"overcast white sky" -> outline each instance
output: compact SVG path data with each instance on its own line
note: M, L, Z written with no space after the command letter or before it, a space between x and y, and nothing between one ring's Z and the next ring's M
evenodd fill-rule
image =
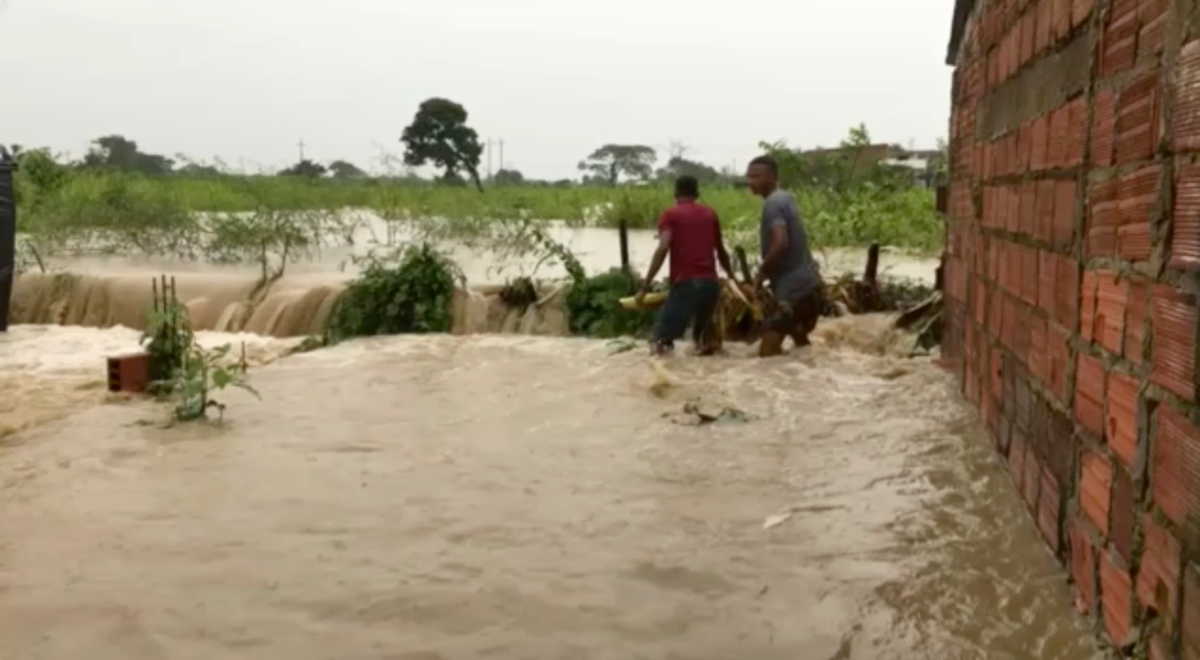
M442 95L464 104L482 138L504 138L506 163L536 178L576 177L575 163L606 142L649 144L664 152L673 139L689 144L691 156L720 167L752 157L759 140L783 139L802 147L834 145L854 122L866 122L875 140L929 147L946 134L951 69L943 64L954 0L759 0L754 2L657 0L0 0L0 142L49 147L80 156L92 138L115 132L137 140L144 151L209 159L218 155L234 167L273 168L295 162L300 138L316 160L348 159L370 169L379 169L380 148L399 154L398 136L424 98Z

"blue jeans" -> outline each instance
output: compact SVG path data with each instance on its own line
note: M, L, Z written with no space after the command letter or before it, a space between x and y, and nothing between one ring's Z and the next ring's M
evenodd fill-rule
M675 340L683 336L690 321L692 326L694 340L698 343L710 322L719 298L719 284L716 278L695 278L672 284L667 298L659 313L654 334L654 341L659 345L671 347Z

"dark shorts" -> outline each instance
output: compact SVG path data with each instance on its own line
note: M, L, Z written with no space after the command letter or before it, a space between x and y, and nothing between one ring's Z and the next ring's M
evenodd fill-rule
M813 291L794 300L776 300L777 305L765 322L769 330L785 334L797 334L805 338L815 329L818 320L824 308L824 299L823 286L817 286Z
M693 328L693 337L698 342L711 320L719 298L719 284L717 279L707 278L696 278L673 283L666 300L658 315L654 336L655 342L669 346L684 335L690 322Z

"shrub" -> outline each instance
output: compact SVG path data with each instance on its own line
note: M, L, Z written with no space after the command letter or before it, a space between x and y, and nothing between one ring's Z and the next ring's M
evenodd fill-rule
M382 257L373 252L359 261L366 265L361 275L351 283L339 301L329 324L329 338L332 343L353 337L386 334L445 332L451 328L451 305L456 285L464 280L456 264L427 244L422 244L388 252Z
M619 304L620 299L636 292L638 283L633 277L618 268L607 273L575 281L567 297L567 305L572 333L601 338L610 338L629 335L640 336L647 334L653 323L654 313L650 311L636 310L627 310Z

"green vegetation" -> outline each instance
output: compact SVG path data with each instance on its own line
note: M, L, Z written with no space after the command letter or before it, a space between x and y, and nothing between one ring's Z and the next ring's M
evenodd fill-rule
M209 410L215 407L218 411L218 421L222 421L226 405L214 399L210 395L230 387L236 387L247 391L260 398L258 392L246 381L246 368L244 363L231 366L226 363L232 347L227 344L208 351L194 342L185 354L181 364L173 371L169 390L178 399L174 414L177 421L191 421L206 418Z
M624 336L642 336L648 333L654 322L655 312L642 310L627 310L618 303L620 299L635 293L638 287L637 279L619 269L614 269L606 273L576 281L568 294L567 305L571 333L601 338L612 338Z
M578 226L653 228L662 210L671 203L670 178L688 172L706 181L701 198L720 213L730 242L755 252L760 201L708 166L685 158L686 147L676 147L671 161L652 176L652 148L611 144L597 150L582 166L599 185L527 181L516 171L502 170L483 195L444 183L462 170L477 177L478 140L456 103L434 99L425 104L406 133L409 163L432 162L444 168L444 176L436 182L408 178L369 178L348 162L336 161L329 167L306 160L277 176L220 174L213 166L190 163L165 175L162 171L174 161L138 151L136 143L114 135L102 139L82 163L64 163L45 150L23 150L16 182L20 267L46 269L55 255L140 252L181 258L258 263L264 280L281 275L288 262L315 252L329 242L353 240L354 226L338 210L352 208L373 211L397 228L403 225L424 240L451 239L490 247L495 243L517 244L528 224L554 220ZM932 252L942 245L943 223L935 211L933 191L914 185L913 176L862 157L871 146L869 136L862 127L853 130L837 151L798 152L779 142L761 145L780 161L782 184L795 194L816 248L876 243ZM643 181L638 185L609 185L620 179Z
M173 396L176 400L174 415L176 421L190 421L206 418L209 410L214 408L218 410L219 420L223 420L225 406L210 395L231 386L247 390L257 397L258 393L247 383L244 357L237 365L230 365L228 358L232 346L226 345L210 350L203 349L195 340L186 309L176 298L173 279L169 286L164 275L160 288L156 280L154 287L154 308L147 313L146 328L141 339L150 357L151 392L162 395Z
M480 193L483 189L478 170L482 148L476 131L465 124L469 115L462 105L444 98L431 98L422 103L411 124L404 130L401 140L405 146L405 163L410 166L419 166L429 162L444 169L443 181L457 181L459 169L466 170Z
M186 308L172 296L164 292L160 299L156 288L154 308L147 313L145 328L141 341L150 357L150 378L153 383L162 383L171 379L173 371L181 365L194 342L194 338Z
M383 256L372 252L362 259L364 268L361 276L351 282L347 290L340 299L329 323L329 340L334 343L353 337L387 334L446 332L451 328L451 305L455 289L463 278L456 265L427 244L388 251Z

